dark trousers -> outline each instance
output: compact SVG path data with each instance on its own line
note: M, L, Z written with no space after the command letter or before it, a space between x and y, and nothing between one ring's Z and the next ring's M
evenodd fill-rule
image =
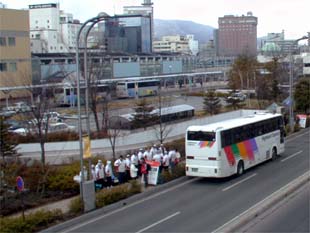
M125 182L125 172L119 172L118 175L119 183L121 184Z
M113 186L112 185L112 177L111 176L107 176L106 178L107 182L106 183L107 187Z

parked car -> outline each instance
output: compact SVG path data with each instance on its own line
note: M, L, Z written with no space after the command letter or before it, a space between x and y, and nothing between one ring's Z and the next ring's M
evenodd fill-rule
M16 112L27 112L31 111L31 105L30 107L27 103L23 102L18 102L14 104L14 108Z
M30 130L26 128L16 128L18 129L10 130L8 131L10 132L24 136L25 136L30 133Z
M230 100L234 100L245 101L246 97L246 95L241 92L236 92L232 93L230 96L229 95L227 99Z
M59 123L53 123L49 124L49 132L64 132L75 131L76 129L76 127L62 122L57 122Z
M57 112L47 112L49 113L44 113L44 114L43 118L46 122L48 118L48 122L52 123L61 122L63 121L60 114Z

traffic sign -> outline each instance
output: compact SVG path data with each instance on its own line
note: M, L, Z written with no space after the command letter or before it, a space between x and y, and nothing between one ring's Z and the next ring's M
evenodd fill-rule
M24 182L21 176L18 176L16 179L16 183L18 191L21 192L24 190Z

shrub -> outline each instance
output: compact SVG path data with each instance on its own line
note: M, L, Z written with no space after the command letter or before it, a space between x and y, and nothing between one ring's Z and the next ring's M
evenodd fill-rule
M4 233L9 232L36 232L45 228L52 224L64 219L64 215L62 214L61 210L57 209L58 210L48 211L38 211L33 214L30 214L25 217L25 221L21 218L23 217L11 218L10 217L0 218L1 233L2 232Z
M104 189L96 193L96 207L98 208L111 204L135 194L141 192L141 188L137 181L132 181L129 183L124 184L117 186L116 186L110 189Z
M180 163L172 169L171 173L168 171L163 171L160 175L163 183L168 182L172 180L180 177L185 175L185 165L184 163Z
M293 128L294 132L296 132L300 131L300 127L299 123L295 123L294 126L294 130Z
M51 171L47 178L47 189L51 191L60 191L65 192L67 191L77 193L79 192L79 184L73 180L73 177L78 174L80 170L80 166L79 162L75 162L69 165L60 166Z
M75 198L70 202L69 209L69 213L74 214L78 214L83 212L83 203L80 197L80 196Z

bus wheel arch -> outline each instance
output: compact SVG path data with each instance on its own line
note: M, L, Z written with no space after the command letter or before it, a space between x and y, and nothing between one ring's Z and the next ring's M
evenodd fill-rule
M237 167L237 171L236 172L237 176L241 176L244 172L244 164L243 160L240 160L238 163Z
M274 160L277 158L278 154L277 153L277 149L275 145L272 149L272 152L271 159Z

